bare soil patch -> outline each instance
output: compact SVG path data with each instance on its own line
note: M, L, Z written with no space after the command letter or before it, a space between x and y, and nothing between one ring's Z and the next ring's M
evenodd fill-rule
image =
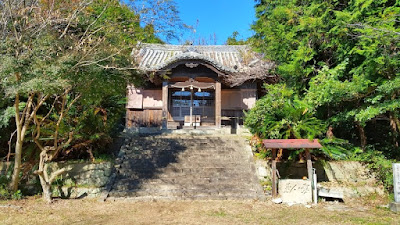
M311 208L300 205L289 206L285 205L277 205L270 202L252 201L192 201L148 202L119 201L115 202L99 202L95 200L58 200L49 205L36 197L18 201L6 201L0 202L2 206L9 205L13 207L0 207L0 224L127 224L400 224L400 215L393 213L387 209L366 204L322 203Z

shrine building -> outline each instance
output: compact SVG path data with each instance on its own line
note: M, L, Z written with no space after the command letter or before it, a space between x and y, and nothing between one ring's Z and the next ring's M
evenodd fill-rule
M262 84L266 82L272 83L277 81L277 77L269 73L274 66L272 62L263 60L263 56L252 51L247 45L236 45L228 46L224 45L206 46L153 44L141 44L131 53L143 78L142 85L137 87L129 85L127 89L127 102L126 127L159 127L165 129L183 129L220 128L226 126L239 126L243 124L244 111L251 109L262 92Z

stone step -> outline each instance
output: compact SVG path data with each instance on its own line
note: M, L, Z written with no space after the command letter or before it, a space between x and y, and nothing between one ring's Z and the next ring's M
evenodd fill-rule
M162 193L168 193L172 190L178 190L187 192L188 191L195 193L202 193L211 191L216 193L231 192L257 192L257 187L253 186L242 186L239 188L235 188L235 186L231 186L225 185L226 186L214 185L216 186L210 185L181 185L173 184L175 185L165 184L157 184L156 189L154 185L147 184L131 185L127 184L125 185L119 184L113 191L135 191L140 192L140 191L156 194L158 195Z
M174 167L170 166L165 168L149 169L145 169L137 168L139 169L126 168L122 168L118 170L119 175L134 174L136 173L141 174L149 173L156 174L160 177L161 176L172 176L177 175L179 176L184 175L199 176L204 175L202 176L208 177L218 175L248 175L251 171L248 165L244 165L240 167L208 167L210 168L204 167L195 168L181 167L178 166Z
M144 149L153 147L156 148L180 147L185 148L204 148L208 147L229 146L233 146L238 145L242 146L243 144L242 142L234 141L221 141L219 140L215 141L205 140L201 141L197 140L192 140L178 141L170 140L156 141L138 140L138 141L126 143L127 147L139 147Z
M151 195L156 196L189 196L204 195L227 196L236 196L245 194L253 196L257 196L257 190L248 188L247 189L243 188L239 189L240 188L233 188L225 189L213 188L205 190L204 188L188 188L176 187L172 187L168 189L161 189L157 188L149 189L128 189L124 190L122 189L115 191L112 196L116 196L118 192L127 194L129 196L147 196Z
M181 161L183 160L172 161L156 160L152 161L132 162L123 162L120 167L121 167L120 171L128 172L134 170L152 170L150 171L158 170L162 170L170 168L175 169L198 169L203 168L219 170L224 168L227 169L253 169L252 165L248 164L248 165L244 164L240 164L234 161L228 161L228 160L224 162L223 167L213 159L212 161Z
M137 196L129 192L115 192L107 199L110 201L152 201L156 200L159 201L167 201L190 200L263 200L265 196L259 195L255 195L246 193L246 194L223 195L215 195L199 194L188 196L190 195L182 195L162 196L150 194L150 195Z
M229 179L228 177L223 179L214 179L210 178L204 179L206 178L195 179L191 177L186 177L188 178L183 178L179 179L175 178L160 178L158 179L152 178L145 180L132 179L128 178L123 178L119 180L116 184L116 188L121 185L122 186L132 186L134 187L139 186L144 187L142 186L155 185L172 185L184 187L193 187L202 186L206 185L210 187L220 187L222 188L239 186L248 188L250 187L254 187L254 180L244 179Z
M148 147L139 149L133 148L131 149L127 148L124 150L126 154L158 154L161 152L179 152L200 153L218 153L235 152L235 148L245 148L243 147L227 145L222 145L217 147L209 146L205 147L187 146L181 146L169 147L169 146L150 148Z
M158 135L154 136L136 137L126 140L125 144L121 149L117 163L117 171L115 183L109 195L115 198L152 199L166 199L170 200L189 199L259 199L263 196L261 187L255 175L255 169L253 162L246 149L246 143L244 139L237 136L216 136L168 135Z
M171 163L187 163L185 164L199 163L203 165L215 165L223 163L230 164L235 164L240 165L244 163L242 162L248 163L252 162L252 159L248 158L247 159L243 157L228 155L230 156L217 156L213 157L201 155L189 155L191 156L179 155L175 156L146 156L130 157L128 156L123 158L121 162L121 166L126 165L137 165L149 163L161 165L165 166Z
M157 173L146 171L141 171L143 172L138 172L126 174L118 174L117 178L120 179L129 179L133 180L148 179L188 179L190 178L205 179L217 177L215 173L203 174L189 174L179 173L167 174ZM231 173L227 173L225 174L218 174L218 179L223 179L242 180L239 178L244 177L248 177L248 174L243 175ZM251 181L258 181L254 178L252 177L247 180Z

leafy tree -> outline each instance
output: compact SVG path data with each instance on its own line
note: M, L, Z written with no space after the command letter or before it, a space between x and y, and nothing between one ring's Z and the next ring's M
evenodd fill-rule
M136 15L140 15L140 22L145 24L145 30L165 38L168 41L175 39L181 41L182 34L192 27L186 24L180 19L179 15L179 11L175 1L171 0L126 0L127 4L131 6Z
M72 146L74 140L85 141L84 138L99 139L101 135L107 136L111 129L106 123L107 115L113 114L102 107L110 99L124 96L127 82L136 82L141 79L137 76L130 54L139 41L160 42L149 25L143 29L140 25L140 17L127 6L116 0L35 1L10 0L0 3L0 57L0 69L0 90L14 105L14 117L16 125L15 164L10 189L16 191L18 187L24 143L28 133L32 133L32 139L40 150L39 169L35 172L39 175L44 193L43 198L51 202L51 183L63 170L48 174L47 164L59 156L60 152ZM102 114L104 129L83 135L86 128L79 124L88 118L80 115L90 112L96 115ZM94 111L88 110L95 107Z
M231 36L227 38L226 44L229 45L246 45L247 43L247 41L242 39L238 40L239 34L239 32L235 31L234 31Z
M390 133L392 145L387 149L395 155L399 145L399 115L400 111L399 86L399 26L400 4L396 1L388 1L384 0L372 1L365 0L355 1L299 1L295 0L285 1L277 1L263 0L256 3L257 22L252 26L256 33L251 41L257 49L265 54L267 58L277 63L276 71L291 90L310 106L310 110L315 111L315 116L329 125L338 136L354 142L356 140L363 149L368 145L368 139L377 141L376 137L368 136L368 127L384 124L379 133L373 136L380 136L383 141L386 133ZM358 137L352 135L353 131L358 131Z

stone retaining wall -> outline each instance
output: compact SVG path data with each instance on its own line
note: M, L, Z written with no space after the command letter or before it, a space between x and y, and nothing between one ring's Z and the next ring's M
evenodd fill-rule
M342 192L345 197L356 197L363 196L375 193L380 194L384 194L384 188L380 185L375 176L366 166L359 162L355 161L318 161L313 162L313 166L316 170L319 186L325 188L337 191ZM306 163L285 163L277 162L277 168L282 179L302 179L303 177L307 177L307 172ZM256 159L257 175L260 180L270 180L270 178L272 171L270 163L264 160Z
M52 171L56 170L60 168L66 168L67 172L60 176L57 183L53 189L54 196L65 198L98 197L102 191L105 187L110 177L112 171L113 165L111 162L104 162L102 163L54 163L48 168Z
M53 187L53 193L54 197L70 198L91 197L98 197L105 187L112 172L113 166L112 162L93 163L85 162L67 162L65 163L51 163L49 167L49 171L54 171L61 168L65 168L68 170L58 178ZM20 186L29 194L37 194L41 189L37 176L32 171L29 176L28 180ZM0 175L6 175L7 163L0 163Z
M384 188L380 186L372 172L359 162L349 161L338 161L324 162L318 161L313 163L314 168L316 168L319 185L325 188L337 190L343 192L345 197L354 197L367 195L373 193L384 194ZM109 162L97 163L69 163L52 163L49 170L55 170L59 168L64 167L69 170L58 179L53 189L55 196L66 198L95 197L99 196L102 191L105 187L112 172L113 167L113 163ZM307 176L306 163L295 163L287 164L279 162L277 166L282 178L296 179L300 179L304 176ZM270 165L267 161L261 160L256 161L257 174L260 180L266 180L270 179L271 171ZM37 175L31 174L25 184L21 185L28 193L34 194L39 192L40 188ZM7 163L0 163L0 175L6 175ZM10 170L13 165L9 165Z

